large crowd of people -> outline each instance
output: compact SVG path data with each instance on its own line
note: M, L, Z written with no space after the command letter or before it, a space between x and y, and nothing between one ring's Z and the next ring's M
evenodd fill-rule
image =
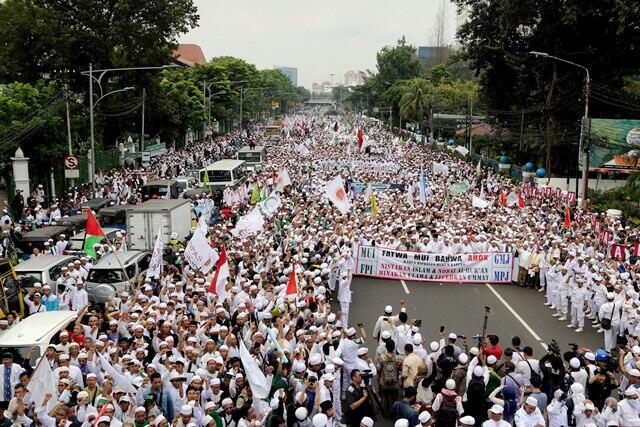
M640 306L633 252L638 230L617 219L568 204L565 195L533 197L518 183L475 164L450 151L394 134L363 116L333 117L313 110L285 117L281 141L268 149L262 168L253 172L242 189L217 195L200 195L192 201L194 219L214 203L219 212L204 224L206 237L219 258L226 252L229 274L222 293L212 285L220 271L201 272L189 264L184 242L171 242L165 248L161 275L138 279L134 292L123 292L104 305L90 304L83 282L94 261L86 257L62 270L55 289L37 284L25 298L29 313L64 309L77 311L77 320L59 333L34 365L49 364L56 386L37 402L32 399L33 366L4 351L0 368L0 403L5 409L1 425L101 426L213 426L222 427L275 426L318 427L343 425L370 427L391 418L397 427L433 426L600 427L611 426L640 427L640 348L636 339ZM430 338L432 325L419 326L411 322L402 301L398 307L386 306L374 327L367 330L349 318L350 304L357 301L350 288L354 272L353 249L359 244L437 254L512 252L516 259L513 278L519 285L545 292L547 307L578 333L583 332L586 318L603 334L603 349L564 353L552 342L546 355L536 360L532 348L515 335L504 349L498 336L489 335L474 348L445 330ZM267 139L258 127L248 135L238 133L195 144L156 158L148 169L120 168L100 175L96 197L112 198L114 204L134 204L143 202L139 187L151 177L171 177L233 155L239 140L262 146ZM77 211L92 196L90 186L71 188L62 199L49 201L39 186L24 203L14 202L14 217L6 210L2 222L6 235L48 225ZM251 201L255 184L266 194L278 191L280 203L272 217L251 233L231 233L254 208ZM342 175L351 205L344 215L325 197L325 182ZM368 183L393 184L378 192L375 209L364 191ZM97 248L98 256L126 247L124 233L116 241ZM64 253L64 243L51 242L33 253ZM0 334L21 320L13 313L0 321ZM463 180L470 187L467 192L452 196L448 189ZM611 244L621 246L624 256L612 257ZM601 239L600 228L609 232L609 241ZM292 277L297 291L289 292ZM282 183L285 170L291 182Z

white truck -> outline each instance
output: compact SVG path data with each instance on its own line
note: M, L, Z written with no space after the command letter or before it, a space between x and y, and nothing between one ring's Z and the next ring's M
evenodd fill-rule
M162 239L166 245L169 241L172 233L177 233L178 240L184 240L191 232L191 206L189 200L181 199L153 199L136 206L129 207L126 212L128 250L153 250L158 231L161 227Z

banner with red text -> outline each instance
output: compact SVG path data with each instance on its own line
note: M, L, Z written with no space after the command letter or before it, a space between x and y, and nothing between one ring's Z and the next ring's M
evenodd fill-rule
M356 275L387 279L465 283L511 283L514 258L512 253L488 253L444 255L419 252L405 251L386 248L358 245L356 256Z

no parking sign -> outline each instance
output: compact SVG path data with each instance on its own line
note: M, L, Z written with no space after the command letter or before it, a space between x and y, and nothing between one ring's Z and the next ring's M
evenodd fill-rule
M64 165L65 173L65 178L79 178L79 160L76 156L70 155L65 156L63 161Z

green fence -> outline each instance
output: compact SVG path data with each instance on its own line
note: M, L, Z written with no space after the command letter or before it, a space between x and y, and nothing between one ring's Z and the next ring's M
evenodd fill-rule
M118 149L110 150L96 153L95 157L96 167L96 172L105 172L119 166L120 153ZM61 158L60 162L56 162L53 169L54 173L56 196L61 196L63 192L70 184L70 180L65 179L64 169ZM89 175L89 160L86 152L78 155L79 161L79 178L74 179L74 185L78 186L84 184L91 182L91 178Z

